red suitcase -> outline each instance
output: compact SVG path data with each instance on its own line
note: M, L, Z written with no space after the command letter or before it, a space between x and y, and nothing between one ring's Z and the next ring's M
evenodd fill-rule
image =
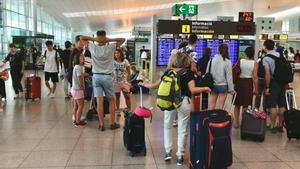
M33 101L38 98L41 99L41 79L40 77L36 75L33 75L25 78L24 87L25 91L24 89L24 95L26 102L28 99L32 99Z

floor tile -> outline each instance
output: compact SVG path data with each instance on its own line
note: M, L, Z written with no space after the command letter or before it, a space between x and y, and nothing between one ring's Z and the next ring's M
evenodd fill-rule
M113 148L113 140L109 138L108 139L102 138L104 139L90 138L85 138L81 137L76 145L75 150L75 151L86 150L104 150L102 149L112 150Z
M258 163L254 162L256 163L246 163L246 166L250 169L291 169L288 165L282 162L262 162Z
M243 163L234 163L229 167L227 168L229 169L248 169L248 167Z
M31 152L1 152L0 155L0 168L15 168L19 166L22 162L28 155Z
M77 139L73 138L75 139L46 139L42 141L41 142L34 150L35 151L43 151L48 150L52 151L59 150L73 150L77 141Z
M64 169L111 169L111 166L85 166L83 167L67 167Z
M95 150L85 151L73 151L70 159L67 165L68 166L78 166L97 165L111 165L112 155L112 150L108 150L102 149L104 150L100 150L96 151Z
M28 158L22 163L21 167L26 167L28 168L33 167L31 168L40 167L61 167L66 166L68 160L71 154L71 151L41 151L39 152L32 152Z
M274 155L267 151L261 148L260 149L248 148L235 148L237 149L233 149L234 155L242 162L252 162L271 161L279 161L279 159L274 156Z
M157 165L124 165L120 166L112 166L112 169L159 169L155 166Z
M52 129L46 137L48 139L52 139L57 138L66 139L70 138L69 139L79 138L80 135L82 131L80 130L76 130L78 129L74 127L73 129L63 129L65 130L59 129Z
M35 139L29 139L21 140L11 139L7 139L1 143L0 146L0 152L17 151L15 152L24 151L31 151L37 146L40 141L41 140Z
M178 164L168 164L162 165L164 164L160 164L156 167L159 169L189 169L188 165L178 166L176 165Z
M113 165L122 165L139 164L145 164L143 165L155 164L154 158L153 157L153 152L152 154L151 150L147 149L147 155L145 156L141 155L133 157L130 156L128 151L124 148L121 150L114 150L113 157Z
M286 162L287 165L294 169L299 169L300 167L300 162Z

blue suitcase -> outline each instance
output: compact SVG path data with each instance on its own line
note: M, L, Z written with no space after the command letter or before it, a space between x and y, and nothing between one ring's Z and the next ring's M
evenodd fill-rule
M190 169L220 169L228 167L232 164L232 156L231 133L231 127L232 123L231 121L231 117L226 111L222 110L210 110L212 111L196 112L191 114L190 123Z

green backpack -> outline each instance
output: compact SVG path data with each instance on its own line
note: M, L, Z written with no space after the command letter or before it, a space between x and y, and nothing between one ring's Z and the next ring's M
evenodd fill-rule
M172 69L168 70L167 70L163 76L162 76L160 85L159 86L157 93L157 98L156 103L157 105L162 111L167 110L169 111L172 110L179 108L181 105L183 98L181 94L180 81L180 75L182 75L185 71L186 73L186 69L183 69L178 72L177 72Z

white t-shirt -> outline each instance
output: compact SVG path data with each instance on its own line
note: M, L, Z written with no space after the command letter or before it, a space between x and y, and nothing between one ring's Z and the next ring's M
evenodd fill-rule
M122 62L120 62L114 61L114 69L115 67L114 76L114 80L116 83L127 82L128 73L127 70L128 66L130 66L130 65L127 59L123 59L125 60Z
M45 62L44 71L47 72L53 73L57 73L59 72L58 69L56 59L56 52L55 50L49 51L50 50L46 50ZM57 60L60 57L58 51L57 53Z
M80 90L80 86L79 84L78 77L83 75L84 73L84 67L83 67L79 65L75 65L73 70L72 83L72 89L76 90Z
M114 70L114 53L116 49L116 43L111 43L107 45L101 46L97 45L93 43L89 43L89 45L88 46L92 56L92 72L95 73L112 74Z
M253 73L255 61L254 60L242 59L240 61L241 74L240 72L240 78L253 78Z

